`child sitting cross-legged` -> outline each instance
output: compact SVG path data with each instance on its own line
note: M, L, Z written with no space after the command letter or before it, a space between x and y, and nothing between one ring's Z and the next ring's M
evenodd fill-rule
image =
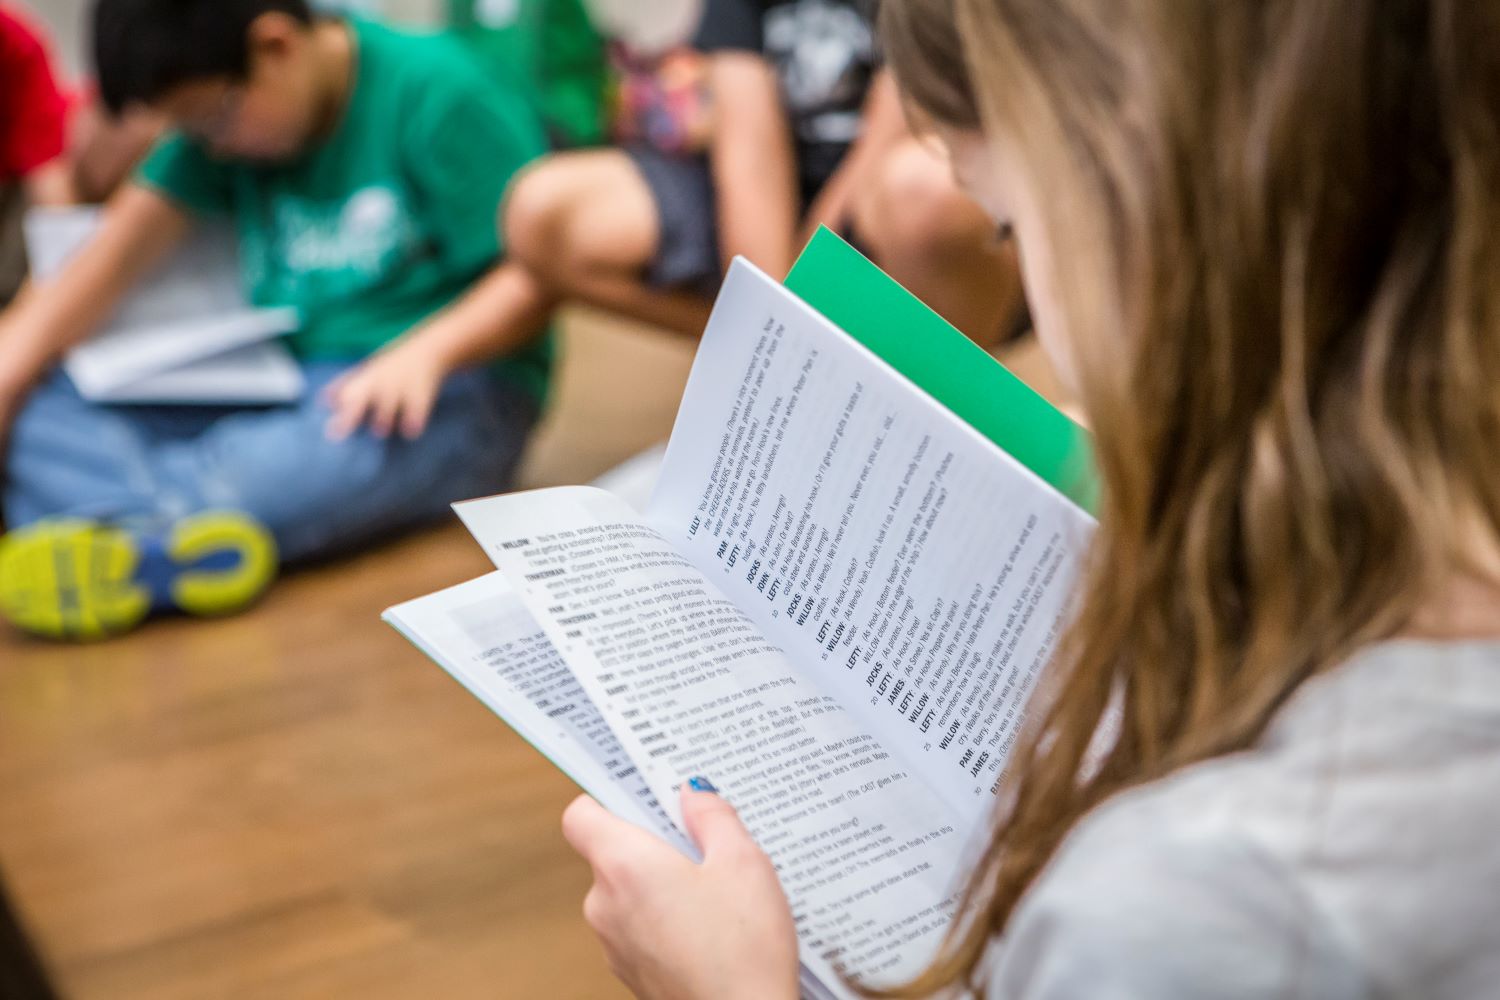
M28 290L0 319L0 436L9 430L3 497L8 534L0 543L0 614L27 631L58 637L91 637L124 631L158 610L217 615L240 608L265 590L280 563L326 554L440 515L452 500L503 488L541 405L550 372L545 303L524 274L504 264L495 221L511 175L544 149L542 131L523 98L490 80L456 40L402 33L370 21L318 18L302 0L99 0L95 14L96 67L103 99L114 112L142 105L176 126L109 206L99 232L51 283ZM107 406L85 401L55 363L109 316L112 306L202 218L224 217L237 231L244 287L255 306L295 306L302 323L288 342L303 368L308 390L296 404L272 406Z

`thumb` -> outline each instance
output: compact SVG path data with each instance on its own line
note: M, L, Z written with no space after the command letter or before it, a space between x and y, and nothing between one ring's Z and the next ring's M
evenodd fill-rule
M609 835L612 831L616 820L596 800L586 795L579 795L565 810L562 817L562 831L565 838L576 851L591 862L598 845L609 840Z
M701 779L695 779L691 784L686 783L682 786L681 803L684 822L688 833L701 850L705 860L748 844L753 847L753 839L732 805L713 791L699 791L692 786L708 785Z

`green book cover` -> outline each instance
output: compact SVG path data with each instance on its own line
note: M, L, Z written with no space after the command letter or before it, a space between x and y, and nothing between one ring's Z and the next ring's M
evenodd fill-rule
M1093 513L1098 492L1087 432L832 231L822 227L812 238L786 279L787 288L1069 499Z

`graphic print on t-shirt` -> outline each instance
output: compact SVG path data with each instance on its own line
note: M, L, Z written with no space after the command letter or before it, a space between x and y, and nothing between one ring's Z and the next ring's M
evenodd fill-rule
M308 297L314 282L323 296L349 294L379 282L413 256L419 242L415 223L400 194L391 186L375 183L359 189L344 200L323 201L283 195L272 208L273 224L268 235L276 249L268 256L280 263L274 274L262 276L280 282L279 294L293 301Z
M766 55L777 68L788 112L800 142L851 144L859 134L862 105L876 68L877 50L871 19L855 4L830 0L804 0L768 6L764 20L764 45Z

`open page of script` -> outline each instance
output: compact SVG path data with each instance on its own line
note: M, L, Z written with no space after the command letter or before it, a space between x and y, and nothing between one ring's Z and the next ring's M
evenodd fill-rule
M719 786L776 865L797 924L805 965L825 984L837 984L836 971L889 981L916 973L931 958L955 902L950 896L963 850L953 809L894 760L862 723L788 660L723 593L623 502L594 488L574 487L491 498L458 505L459 514L507 577L666 809L680 822L678 788L691 775L708 776Z
M1077 562L1094 524L1089 516L792 294L750 265L737 260L725 281L693 369L648 519L785 653L952 805L970 830L985 816L1038 675L1058 636Z
M594 798L617 815L658 834L690 855L694 850L663 811L598 710L499 571L390 608L381 617L438 664ZM835 995L804 965L802 995L816 999Z
M679 834L650 791L616 737L556 650L499 571L388 609L382 617L443 668L605 807L642 827L680 843Z

